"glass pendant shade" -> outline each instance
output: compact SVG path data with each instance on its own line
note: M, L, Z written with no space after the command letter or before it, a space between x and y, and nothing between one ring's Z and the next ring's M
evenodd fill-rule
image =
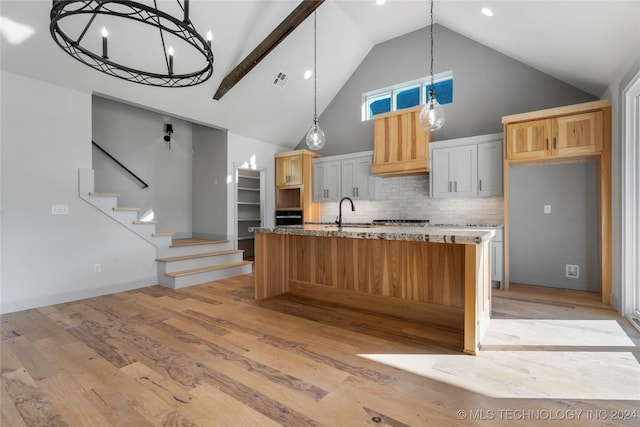
M430 93L429 100L422 109L419 117L422 128L428 131L437 131L444 125L445 119L444 109L438 102L433 93Z
M306 135L306 143L309 149L316 151L322 149L325 143L325 135L323 130L319 126L316 121L308 131Z

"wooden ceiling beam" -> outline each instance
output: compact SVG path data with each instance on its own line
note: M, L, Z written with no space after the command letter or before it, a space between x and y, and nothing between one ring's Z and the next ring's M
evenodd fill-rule
M323 3L325 0L304 0L251 52L224 78L212 99L219 100L260 62L283 40Z

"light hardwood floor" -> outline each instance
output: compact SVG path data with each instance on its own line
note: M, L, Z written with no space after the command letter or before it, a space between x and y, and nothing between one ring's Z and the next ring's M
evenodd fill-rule
M478 357L461 354L462 336L450 330L287 296L255 303L252 275L177 290L155 287L2 315L1 378L1 427L18 426L332 426L383 426L560 425L592 426L638 425L640 414L640 339L636 331L593 294L513 285L510 292L495 291L493 317Z

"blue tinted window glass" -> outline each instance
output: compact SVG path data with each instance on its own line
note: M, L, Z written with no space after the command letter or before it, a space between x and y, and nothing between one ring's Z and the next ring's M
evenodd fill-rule
M412 107L420 104L420 87L415 87L401 91L396 94L396 110Z
M449 79L439 82L435 83L435 89L437 101L441 104L447 104L453 102L453 80ZM429 91L432 85L428 84L425 89L426 91L425 95L425 99L428 100L429 98Z
M378 114L389 112L391 111L391 98L385 98L383 99L379 99L370 103L369 107L370 111L370 118Z

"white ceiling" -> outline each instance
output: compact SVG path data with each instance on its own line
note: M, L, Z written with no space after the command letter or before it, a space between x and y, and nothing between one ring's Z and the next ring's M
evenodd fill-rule
M181 89L159 89L126 82L103 74L84 66L67 55L53 42L48 29L51 0L14 1L2 0L0 6L2 40L0 62L1 69L86 92L99 94L196 122L228 129L233 132L272 143L293 147L300 141L311 123L313 111L313 79L303 80L302 74L313 67L313 21L309 18L219 101L211 99L222 79L268 34L297 6L298 1L191 0L191 18L199 32L214 31L214 76L202 85ZM640 0L606 1L584 0L555 1L493 0L436 0L434 8L435 22L599 97L629 64L640 55ZM318 8L318 110L324 109L375 44L428 25L428 1L389 0L382 6L377 6L375 0L328 0ZM125 29L110 24L110 57L136 45L133 40L118 46L116 39ZM273 87L271 82L280 70L288 73L291 79L284 89ZM34 32L23 40L15 40L16 28L30 29ZM495 16L488 18L480 13L480 7L492 7ZM159 0L160 7L172 7L172 0Z

